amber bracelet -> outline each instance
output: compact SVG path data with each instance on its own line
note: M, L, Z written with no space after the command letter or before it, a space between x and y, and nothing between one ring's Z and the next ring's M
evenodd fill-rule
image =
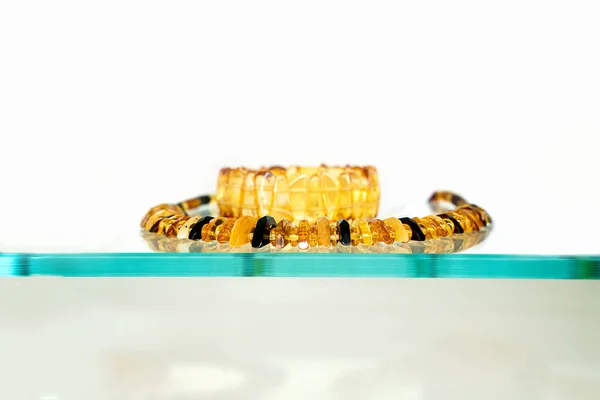
M259 248L270 245L277 249L290 245L301 250L319 246L328 247L340 244L344 246L373 245L382 242L389 245L395 242L421 241L437 239L454 235L488 229L492 222L491 218L487 212L476 205L467 203L463 198L450 192L440 191L433 194L429 200L430 205L440 213L419 218L415 217L392 217L384 219L366 219L362 218L333 220L326 216L319 217L314 223L304 219L297 221L282 219L278 221L270 215L259 217L244 215L238 217L216 216L194 216L198 209L217 200L215 196L201 196L176 204L162 204L149 210L141 223L141 227L146 231L173 238L197 240L208 242L227 243L232 247L239 247L250 243L253 248Z

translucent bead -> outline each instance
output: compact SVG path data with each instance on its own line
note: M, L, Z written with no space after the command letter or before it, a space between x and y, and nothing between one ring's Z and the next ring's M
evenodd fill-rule
M406 227L403 225L399 219L394 217L389 217L391 218L386 218L383 222L394 230L395 241L398 242L406 243L410 241L411 235L412 233L407 231Z
M160 209L152 214L146 219L145 219L143 228L147 231L152 231L156 232L157 228L158 228L157 224L161 219L172 216L178 214L172 210Z
M249 234L254 231L256 225L257 219L256 217L248 216L242 216L236 220L230 235L229 241L230 247L239 247L244 245L250 242Z
M151 223L149 227L146 226L149 224L149 219L154 216L158 213L163 216L168 214L171 215L180 214L184 215L185 213L182 208L176 205L170 204L161 204L151 208L146 214L142 220L140 224L141 228L148 230L155 224ZM156 223L156 217L154 221Z
M158 228L156 233L160 235L165 235L168 229L177 219L181 218L181 215L173 215L175 216L167 217L161 219L158 225Z
M187 222L190 218L189 216L183 216L174 221L167 229L165 233L166 236L169 237L173 238L177 237L180 228Z
M394 243L395 239L395 232L391 226L388 228L385 223L381 220L377 219L374 219L369 222L369 227L371 228L371 232L373 239L373 243L382 242L386 244L390 244Z
M286 236L289 243L292 247L296 247L298 244L299 237L298 236L298 227L295 222L292 221L287 224L286 229Z
M289 220L285 219L282 219L275 228L272 229L270 233L270 241L271 245L279 249L284 247L288 244L287 235L287 228L289 224Z
M222 217L218 217L213 219L207 224L202 228L202 232L201 237L203 241L211 241L216 240L217 235L219 227L228 220L228 218Z
M231 232L235 224L236 220L236 219L231 218L227 220L217 229L216 239L218 243L229 243L231 235Z
M340 238L339 228L337 223L335 222L331 222L330 225L330 238L329 236L330 241L330 245L333 247L337 246L338 243Z
M350 241L352 246L356 246L360 244L361 242L361 233L359 228L356 224L352 223L350 227Z
M298 224L298 248L302 250L308 249L309 245L308 241L309 231L309 222L306 220L301 220Z
M449 226L448 228L447 226L443 219L440 218L434 215L430 215L423 218L423 219L427 221L432 225L433 225L436 230L438 238L439 237L445 237L451 234L452 230L451 231Z
M367 221L363 219L357 219L353 221L353 226L356 226L358 228L360 235L360 243L367 245L372 245L373 243L371 231L369 225Z
M316 226L317 228L317 241L319 246L328 247L332 244L330 238L331 234L330 223L331 225L329 218L325 217L322 217L317 220Z
M316 247L318 244L318 228L316 224L312 224L309 226L309 230L308 241L310 247Z
M180 239L188 239L190 229L195 225L199 218L200 217L196 216L188 219L179 229L177 233L177 238Z

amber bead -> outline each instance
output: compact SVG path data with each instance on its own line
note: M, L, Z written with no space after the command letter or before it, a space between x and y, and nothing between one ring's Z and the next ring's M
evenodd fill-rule
M445 237L451 235L453 232L453 226L448 225L443 219L435 215L425 216L424 219L430 222L435 228L439 237Z
M200 218L196 222L193 227L190 228L188 238L191 240L201 240L199 239L205 240L206 235L203 233L203 229L215 218L211 216L205 216Z
M157 217L156 214L165 215L185 214L184 210L180 207L176 205L168 204L160 204L160 205L153 207L149 210L141 221L140 226L145 230L149 230L153 226L155 221ZM153 223L148 221L153 217L155 217Z
M236 220L230 235L229 241L230 247L239 247L244 245L250 242L249 234L254 231L257 221L257 217L247 216L242 216Z
M230 238L231 236L231 232L235 224L236 220L237 219L230 218L221 225L217 232L216 239L218 243L229 243Z
M492 219L488 212L482 208L474 204L471 204L470 207L474 209L479 212L479 213L487 225L492 224Z
M218 231L222 224L223 224L229 219L225 217L217 217L210 220L206 225L202 226L201 231L201 240L208 242L216 240L217 234L218 236ZM199 221L194 229L195 230L200 224L200 219Z
M446 214L456 219L459 223L465 233L473 232L474 231L478 230L477 226L471 220L471 219L466 216L462 214L460 214L455 211L448 211Z
M330 238L329 236L330 241L330 245L334 247L337 246L338 243L340 239L339 227L337 223L333 222L330 222L330 227L329 225L330 233Z
M288 244L287 233L287 227L290 222L286 219L282 219L270 232L270 242L272 246L279 249L284 247Z
M179 229L177 233L177 238L180 239L188 239L189 237L189 232L191 228L193 228L199 219L199 218L200 217L196 216L194 217L190 217Z
M352 246L358 246L361 242L361 235L359 227L355 224L353 223L350 227L350 241Z
M165 233L166 236L169 237L173 238L177 237L179 230L190 218L189 216L182 216L173 222L168 228Z
M416 222L418 226L421 230L425 236L425 239L429 240L438 238L438 235L435 228L431 222L418 217L413 217L412 220Z
M320 246L328 247L331 245L331 241L330 237L331 235L330 224L330 219L326 217L322 217L317 220L316 224L317 232L317 244Z
M171 210L161 209L151 214L146 220L145 218L143 229L147 231L151 231L156 232L158 225L157 223L162 219L166 217L170 217L177 214L177 213Z
M359 237L359 243L367 245L372 245L373 243L372 237L371 230L367 221L363 219L357 219L353 221L353 226L358 227Z
M482 225L479 219L479 216L474 215L472 211L471 210L461 209L457 209L454 213L461 215L467 223L468 224L470 224L472 232L473 231L479 231Z
M426 240L425 239L425 235L422 231L418 224L412 219L407 217L403 217L399 219L401 222L409 227L412 233L411 240L422 241Z
M160 235L164 235L168 229L177 219L181 218L182 214L178 214L173 216L164 218L159 222L158 227L156 233Z
M443 214L439 214L438 217L442 218L446 223L448 225L452 227L453 229L453 234L463 233L463 229L459 222L454 218L445 213Z
M316 247L318 244L318 228L316 222L315 224L311 224L309 227L309 234L308 238L309 246L312 247Z
M289 244L293 247L297 247L299 238L298 231L298 227L296 223L292 221L290 221L287 225L285 231L285 235L287 239Z
M253 235L251 243L253 248L260 248L270 243L269 236L271 229L277 226L277 224L274 218L270 216L264 216L258 219Z
M298 224L298 248L302 250L308 249L309 245L308 241L309 231L309 224L308 220L301 220Z
M348 221L344 219L338 221L337 228L338 226L339 236L339 240L341 244L345 246L349 246L351 243L351 236L350 225Z
M392 228L395 234L395 241L404 243L408 242L411 238L411 233L408 232L405 227L399 219L394 217L389 217L391 218L386 218L383 222L388 226Z
M395 239L395 233L393 228L391 227L388 228L384 222L384 221L378 219L374 219L369 222L369 227L371 228L371 232L373 239L373 243L382 242L386 244L390 244L394 243Z

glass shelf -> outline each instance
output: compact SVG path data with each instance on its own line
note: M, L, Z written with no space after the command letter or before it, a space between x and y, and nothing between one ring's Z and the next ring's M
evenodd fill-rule
M69 254L0 254L0 276L28 276L43 275L73 277L121 276L125 277L158 276L189 277L388 277L411 278L512 278L545 279L600 279L600 256L545 256L511 255L449 254L371 254L349 253L281 253L256 252L250 253L119 253Z

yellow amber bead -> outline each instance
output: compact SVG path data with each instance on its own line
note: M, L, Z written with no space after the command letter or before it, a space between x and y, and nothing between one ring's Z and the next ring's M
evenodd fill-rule
M462 216L466 222L471 227L470 231L479 231L480 227L480 225L479 218L473 215L470 210L458 209L457 208L456 213Z
M359 228L356 224L352 223L350 227L350 236L351 244L352 246L356 246L360 244L361 242L361 233Z
M168 217L178 214L171 210L161 209L155 212L146 219L145 218L143 229L150 232L157 222L166 217Z
M386 244L390 244L394 243L395 239L395 232L391 226L388 228L385 223L381 220L377 219L374 219L369 222L369 224L373 238L373 243L382 242Z
M222 217L213 218L209 223L202 227L201 238L204 241L211 241L216 240L217 235L219 227L226 222L228 218Z
M414 217L413 220L418 224L422 231L425 235L426 240L436 239L440 237L435 225L429 220L423 219L425 218Z
M169 237L173 238L177 237L179 230L190 218L189 216L183 216L174 221L168 228L165 233L166 236Z
M288 241L291 246L296 247L298 244L299 237L298 234L298 227L295 222L291 221L286 225L285 229L285 235Z
M177 233L177 238L180 239L188 239L190 230L196 223L199 219L199 218L200 217L196 216L188 219L179 229Z
M312 224L309 226L309 230L308 241L310 247L316 247L318 244L318 228L316 224Z
M298 248L302 250L308 249L309 245L308 241L309 231L309 222L306 220L301 220L298 224Z
M444 221L445 225L444 226L447 231L451 233L448 234L451 235L454 233L454 229L455 229L454 223L451 219L447 218L440 217L438 216L440 218Z
M395 236L395 241L405 243L409 242L411 238L412 233L411 231L407 231L406 227L399 219L394 217L384 219L384 223L390 226L394 230Z
M459 213L465 215L469 218L476 224L478 228L482 228L485 226L485 222L480 214L475 210L467 206L466 207L460 208L455 211Z
M330 222L329 218L325 217L322 217L317 220L316 226L317 228L317 241L319 246L329 247L331 244L330 235L331 237Z
M235 224L236 220L237 219L230 218L221 225L217 230L216 239L218 243L229 243L230 238L231 236L231 232Z
M149 230L154 224L152 223L149 228L146 228L149 222L149 219L161 211L161 215L165 215L170 213L171 215L178 214L185 214L183 210L179 206L171 204L161 204L151 208L146 214L139 225L145 230Z
M287 233L287 228L289 224L289 220L283 219L278 223L276 227L271 230L270 233L269 238L271 245L279 249L284 247L288 244Z
M454 211L448 211L447 213L448 215L453 217L454 218L459 222L465 233L473 232L476 228L474 228L473 223L470 219L465 216Z
M337 245L339 241L339 228L336 222L331 222L330 225L330 245L333 247L337 246Z
M353 221L352 225L357 227L359 231L360 235L360 242L363 244L368 245L372 245L373 243L371 230L367 221L363 219L357 219Z
M166 217L161 220L160 221L158 225L157 234L164 235L172 223L173 224L177 219L181 218L182 215L175 215L170 217Z
M247 216L242 216L237 219L230 234L229 243L231 247L239 247L250 242L249 236L253 231L256 226L257 221L257 217Z
M434 215L429 215L431 216L424 217L424 219L430 222L435 228L439 237L444 237L449 236L453 232L449 226L447 225L443 219L439 217Z

